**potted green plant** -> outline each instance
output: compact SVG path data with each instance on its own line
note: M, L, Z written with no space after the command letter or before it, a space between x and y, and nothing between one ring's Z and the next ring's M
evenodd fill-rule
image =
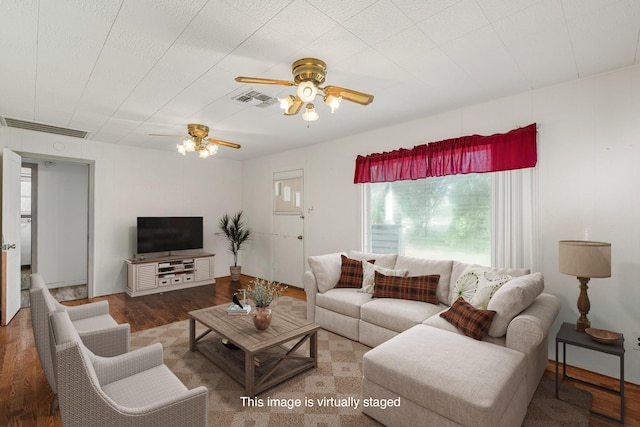
M266 330L270 325L272 317L272 312L270 306L277 298L281 296L282 292L287 289L287 286L281 285L276 282L260 278L254 278L246 289L247 298L251 299L254 303L255 307L251 312L254 325L258 330Z
M239 281L241 270L241 266L237 265L238 257L238 252L242 249L244 244L252 238L252 232L247 226L243 217L243 211L239 211L233 215L225 214L219 219L218 226L223 236L228 240L230 252L233 254L234 260L234 265L230 267L231 281Z

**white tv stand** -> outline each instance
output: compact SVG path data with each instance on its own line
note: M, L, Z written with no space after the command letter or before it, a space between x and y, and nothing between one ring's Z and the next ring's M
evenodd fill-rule
M133 297L164 292L215 283L214 272L214 254L206 253L190 254L158 257L145 259L127 259L127 294Z

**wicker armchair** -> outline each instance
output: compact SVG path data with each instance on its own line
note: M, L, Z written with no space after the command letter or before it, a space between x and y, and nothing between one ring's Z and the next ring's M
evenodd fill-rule
M130 339L130 328L128 324L118 324L109 314L108 302L103 301L77 306L65 306L59 303L50 293L41 275L32 273L31 278L30 295L31 320L38 356L48 382L54 394L51 410L53 414L57 406L57 387L54 374L50 346L50 338L49 317L50 313L59 310L67 311L72 322L86 346L95 354L106 357L122 354L129 351Z
M208 389L202 385L189 391L163 362L162 345L158 343L118 356L107 358L96 356L84 346L65 311L57 311L50 316L52 351L59 393L62 422L65 427L106 426L129 427L151 426L155 427L168 426L208 426Z

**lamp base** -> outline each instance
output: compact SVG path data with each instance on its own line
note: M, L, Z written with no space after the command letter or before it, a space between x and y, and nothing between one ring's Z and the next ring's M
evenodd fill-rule
M585 317L585 319L579 318L577 322L576 323L576 331L581 332L586 332L584 331L588 328L590 328L590 321Z
M579 332L585 332L585 329L590 327L590 322L587 317L587 315L590 309L590 303L587 292L588 288L588 283L590 278L577 277L580 284L580 292L577 304L580 315L579 319L576 323L576 330Z

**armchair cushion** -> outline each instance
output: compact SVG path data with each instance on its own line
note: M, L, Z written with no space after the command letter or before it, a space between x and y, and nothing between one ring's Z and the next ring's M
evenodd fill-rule
M93 317L78 318L77 320L74 320L71 311L69 311L69 316L74 326L79 333L88 332L102 329L106 329L119 325L109 314L104 314Z
M165 364L160 365L102 386L103 392L118 404L127 407L140 407L149 405L162 400L169 399L179 393L186 393L188 390L183 384L169 369Z

